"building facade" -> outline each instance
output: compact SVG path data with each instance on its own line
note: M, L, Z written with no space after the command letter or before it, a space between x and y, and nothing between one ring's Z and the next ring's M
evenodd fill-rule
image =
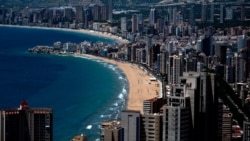
M53 139L53 113L52 109L48 108L29 108L29 106L26 101L22 101L19 108L13 109L2 109L0 112L0 123L1 127L0 136L1 141L52 141Z
M128 110L124 111L122 111L121 114L121 125L123 129L123 138L124 140L122 141L140 141L140 124L141 120L140 111Z

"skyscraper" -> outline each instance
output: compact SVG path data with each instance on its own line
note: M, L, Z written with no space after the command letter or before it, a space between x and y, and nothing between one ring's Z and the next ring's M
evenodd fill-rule
M224 5L222 3L220 6L220 23L223 23L224 21Z
M95 6L94 4L93 11L93 20L95 21L100 20L101 15L100 11L101 13L101 7L100 6L96 4Z
M250 139L250 122L248 121L244 121L243 124L243 132L244 132L243 136L243 140L241 141L249 141Z
M207 20L207 4L206 3L202 3L202 7L201 16L201 20L202 22L206 22Z
M113 8L112 6L113 4L112 0L108 0L108 18L109 22L113 23L112 22L113 18L112 20L112 16L113 12L112 14Z
M124 140L122 141L140 141L140 121L141 123L140 111L128 110L124 111L122 111L121 114L121 125L123 129L123 138Z
M102 5L101 8L101 20L108 20L108 9L107 5Z
M84 14L83 7L81 6L77 6L76 9L76 22L79 23L83 23L84 19Z
M193 127L192 134L192 141L212 141L210 140L217 141L221 141L222 139L222 113L223 109L222 102L219 100L218 95L218 91L220 87L220 85L216 83L217 76L215 74L211 73L204 72L198 73L193 73L189 72L187 73L183 73L183 78L182 76L180 82L189 87L186 87L186 93L190 96L192 116L192 129Z
M230 20L234 19L233 18L233 8L231 7L225 7L225 10L226 14L225 19Z
M53 139L52 132L53 134L53 114L52 109L48 108L30 108L28 104L24 99L21 103L19 108L8 109L4 109L0 110L0 124L1 128L0 133L0 140L3 141L52 141Z
M122 17L121 20L121 32L126 32L127 30L127 18L126 17Z
M113 120L115 121L111 121L103 122L101 124L101 141L118 141L122 140L121 137L122 139L121 133L122 129L121 131L121 125L120 121Z
M141 141L143 140L148 141L161 141L161 121L162 115L160 114L156 114L156 113L154 114L143 114L141 117Z
M173 85L173 90L170 96L167 97L168 101L168 105L166 105L162 107L163 111L163 140L166 141L188 141L190 140L191 130L191 124L192 126L191 119L191 111L190 98L185 93L185 87L178 85Z
M153 9L150 9L149 19L149 23L150 25L154 25L156 20L156 17L155 8L151 8Z
M168 82L172 84L177 84L179 81L179 77L182 76L182 71L181 66L182 68L181 59L179 56L176 55L172 55L174 56L169 56L169 63L167 69L168 67Z
M210 5L210 22L213 23L214 23L214 4L212 2Z
M132 20L132 33L138 32L138 18L137 14L133 14L132 17L131 22Z

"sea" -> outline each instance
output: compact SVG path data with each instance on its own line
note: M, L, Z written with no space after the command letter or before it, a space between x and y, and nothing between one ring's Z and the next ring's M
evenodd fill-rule
M19 107L21 101L25 99L31 108L47 107L53 109L53 137L54 141L68 141L76 135L82 134L87 135L89 141L98 141L100 136L100 123L102 122L120 118L120 111L126 108L126 102L128 91L128 83L125 74L115 65L92 59L76 56L66 56L28 53L28 49L38 45L46 45L51 46L55 41L79 43L85 41L89 41L93 42L101 41L109 43L114 43L118 41L108 38L80 33L60 30L29 28L12 27L0 26L0 108L15 108Z

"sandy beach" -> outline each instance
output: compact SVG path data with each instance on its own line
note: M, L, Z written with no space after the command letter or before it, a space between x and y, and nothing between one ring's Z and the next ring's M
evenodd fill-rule
M125 74L129 82L129 88L127 105L127 109L130 110L139 110L142 114L143 112L143 101L145 100L154 98L159 96L160 92L159 83L156 81L150 81L151 76L145 71L137 66L137 65L126 62L122 62L109 59L95 56L84 54L83 56L104 61L118 66Z

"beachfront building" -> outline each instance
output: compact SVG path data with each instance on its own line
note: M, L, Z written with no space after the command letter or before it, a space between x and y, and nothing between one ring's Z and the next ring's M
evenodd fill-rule
M146 114L142 114L141 119L141 131L140 135L141 133L140 141L161 141L161 123L162 115L157 113L152 114L148 114L148 113Z
M77 25L79 23L83 23L84 21L84 10L82 6L76 6L75 10L76 8L76 16L75 17Z
M190 141L191 139L192 124L191 123L191 107L190 98L189 96L185 94L185 87L181 86L174 86L173 88L173 92L170 97L169 95L167 98L168 100L168 104L163 106L162 108L163 120L163 124L162 137L164 141L170 140L173 141Z
M94 4L93 11L93 20L96 21L100 20L101 18L101 7L100 6L96 4L95 6Z
M108 20L108 6L104 4L104 5L101 6L101 20L105 20L104 21Z
M143 112L144 114L148 113L147 114L151 113L151 114L155 113L159 113L161 108L164 104L167 104L167 100L163 98L158 98L156 97L151 99L145 100L143 102Z
M53 139L53 113L52 109L48 108L30 108L28 104L24 99L21 103L19 108L7 109L2 109L0 112L0 124L1 128L0 133L0 140L3 141L52 141Z
M122 133L121 122L116 120L111 121L103 122L101 124L101 141L122 141Z
M126 110L121 112L121 125L123 129L123 141L140 141L140 124L141 120L140 111L130 110Z

